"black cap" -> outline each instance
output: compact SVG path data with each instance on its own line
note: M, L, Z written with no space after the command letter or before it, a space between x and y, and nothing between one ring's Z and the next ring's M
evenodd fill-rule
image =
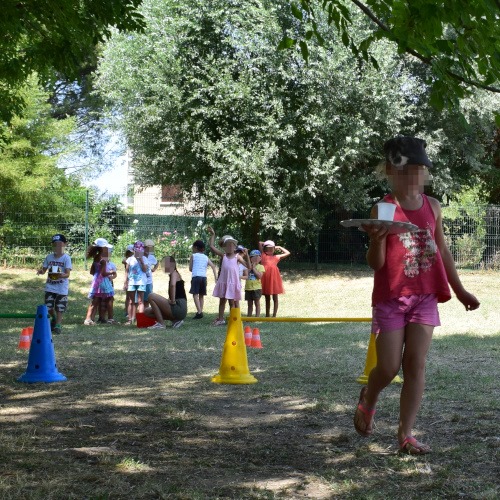
M56 242L60 241L61 242L66 243L67 241L64 235L60 234L55 234L52 238L52 242Z
M398 136L387 141L384 145L384 151L387 162L388 161L397 168L401 168L407 165L424 165L430 168L433 166L426 153L425 149L427 145L426 141L418 138L406 136Z

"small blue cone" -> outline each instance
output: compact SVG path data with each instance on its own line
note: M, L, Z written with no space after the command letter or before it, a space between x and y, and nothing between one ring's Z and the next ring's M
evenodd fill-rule
M26 372L16 380L20 382L31 383L42 382L47 383L65 381L68 379L58 371L55 359L55 353L53 344L49 317L47 308L44 304L37 307L37 312L34 325L34 330L28 360L28 364Z

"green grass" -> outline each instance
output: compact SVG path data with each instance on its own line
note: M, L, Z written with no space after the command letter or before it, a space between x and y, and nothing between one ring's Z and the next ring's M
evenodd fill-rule
M364 323L259 323L264 350L247 349L249 369L259 382L252 385L218 385L209 381L219 370L226 329L209 326L217 311L217 300L207 297L206 318L197 322L188 318L180 330L150 331L120 326L83 327L90 276L82 271L73 272L69 310L64 319L63 334L53 338L59 370L68 377L68 382L49 384L23 384L15 381L26 369L28 353L16 349L22 327L30 325L31 320L1 319L0 371L0 499L77 499L157 498L196 499L352 498L361 499L412 498L456 498L489 499L499 498L498 469L500 442L498 438L499 411L498 366L500 343L498 296L500 291L498 275L487 273L463 273L464 284L483 301L479 311L467 313L455 299L441 306L442 327L437 329L428 361L427 386L415 433L433 446L434 453L423 458L397 456L395 437L400 386L394 383L383 392L378 409L375 436L365 441L352 429L352 416L360 386L354 381L363 371L370 326ZM371 274L364 270L331 270L320 273L296 270L283 273L287 292L280 300L280 317L370 316ZM34 312L43 299L43 280L31 271L3 270L1 312ZM166 293L165 275L156 275L156 291ZM119 294L116 301L116 318L121 320L123 296ZM189 272L182 270L183 277L189 282Z

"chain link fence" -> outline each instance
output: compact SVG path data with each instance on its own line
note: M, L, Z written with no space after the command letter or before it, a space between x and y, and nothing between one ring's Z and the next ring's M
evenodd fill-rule
M144 204L142 209L124 209L116 197L95 200L88 191L77 190L73 192L66 192L56 205L46 202L43 192L29 195L29 199L17 193L4 197L0 204L0 263L5 267L38 267L45 257L51 250L51 236L59 232L65 234L68 240L67 251L76 265L85 265L85 252L88 245L98 237L107 238L115 247L115 255L122 256L127 245L138 239L153 239L156 244L156 255L174 254L180 262L186 262L190 255L192 242L196 239L208 239L202 229L206 222L202 217L191 217L153 213L155 209ZM463 207L452 206L443 208L445 236L458 268L500 270L500 205L479 205ZM274 237L278 244L290 250L292 255L281 263L280 267L296 267L317 268L333 265L364 266L368 240L364 233L355 229L346 229L340 226L340 220L367 216L338 209L331 213L322 229L312 241L299 240L293 233L285 232L282 236L266 235L265 239Z

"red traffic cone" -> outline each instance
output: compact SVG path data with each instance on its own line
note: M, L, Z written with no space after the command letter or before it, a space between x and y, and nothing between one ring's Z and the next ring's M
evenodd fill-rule
M251 347L254 348L258 348L262 349L263 348L260 337L260 333L258 328L254 328L253 331L251 343Z
M22 329L18 346L18 349L27 350L29 350L31 345L32 338L33 332L33 327L27 327Z
M245 346L251 346L252 340L252 331L250 327L251 326L245 326L244 331Z

